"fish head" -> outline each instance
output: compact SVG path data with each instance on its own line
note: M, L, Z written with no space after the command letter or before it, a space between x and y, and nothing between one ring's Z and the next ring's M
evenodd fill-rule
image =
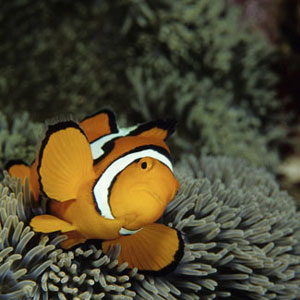
M125 219L124 227L129 230L136 230L148 224L150 224L158 220L163 213L167 205L174 197L180 185L178 181L169 167L157 159L150 157L143 157L128 166L117 176L110 193L110 205L112 213L115 218Z

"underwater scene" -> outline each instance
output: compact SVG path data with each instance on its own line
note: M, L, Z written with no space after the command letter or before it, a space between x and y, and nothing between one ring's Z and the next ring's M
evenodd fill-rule
M300 102L298 98L300 94L300 0L88 0L84 1L56 0L42 1L12 0L0 2L0 300L96 299L129 300L186 300L209 299L266 300L270 299L289 300L300 299Z

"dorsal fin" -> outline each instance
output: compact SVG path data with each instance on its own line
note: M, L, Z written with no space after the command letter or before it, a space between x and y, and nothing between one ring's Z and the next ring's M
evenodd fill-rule
M44 139L43 139L38 158L38 167L37 167L40 185L41 189L47 197L59 201L67 201L76 198L81 185L85 182L95 178L95 174L93 168L93 160L90 145L84 132L76 122L70 121L66 121L64 122L60 122L53 125L49 125Z
M137 136L148 137L165 140L175 131L176 121L177 120L171 119L167 119L165 120L160 120L152 121L145 123L141 124L133 131L128 135L132 136Z
M118 132L115 115L112 110L108 109L103 109L92 115L85 117L80 123L81 128L83 129L88 138L89 143L91 143L101 137L111 133L115 133Z

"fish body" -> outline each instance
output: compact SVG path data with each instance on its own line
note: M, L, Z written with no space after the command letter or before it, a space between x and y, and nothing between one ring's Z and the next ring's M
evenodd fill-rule
M29 177L34 199L38 201L40 194L50 200L47 214L36 216L31 220L30 224L35 231L47 233L60 231L67 235L67 240L62 243L62 247L69 248L90 239L98 239L103 240L103 249L106 253L110 246L117 243L121 244L120 263L127 261L130 268L137 267L143 270L161 270L172 264L176 255L182 251L182 243L177 231L162 224L154 224L162 215L167 205L174 197L179 187L179 183L174 176L170 153L165 141L174 130L174 122L166 121L154 121L127 128L119 129L116 123L114 115L110 110L104 110L94 115L86 118L79 124L73 121L67 121L49 125L36 159L32 166L22 173ZM148 257L147 263L140 259L138 253L134 256L130 255L132 245L138 245L139 250L144 252L143 256ZM162 248L165 252L169 246L168 254L160 253L157 245L161 243L163 237L166 241ZM14 173L20 173L20 168L11 166L10 171ZM149 243L155 248L149 247Z

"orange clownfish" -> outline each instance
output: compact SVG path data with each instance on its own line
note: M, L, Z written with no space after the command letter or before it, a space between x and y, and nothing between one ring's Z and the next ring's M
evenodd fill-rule
M60 231L68 237L62 244L62 248L69 248L90 239L102 239L102 248L105 254L111 245L121 244L121 251L118 259L120 264L127 261L129 269L135 267L145 271L160 271L168 269L182 256L182 241L178 231L163 224L155 223L162 215L167 205L174 197L179 187L179 183L174 176L170 153L165 141L174 130L174 121L154 121L127 128L118 128L113 111L103 110L98 113L85 119L79 124L73 121L59 122L53 125L49 125L34 163L29 167L21 163L10 164L8 171L12 175L23 178L28 175L34 200L39 201L40 195L49 199L47 213L33 217L30 223L34 231L46 233Z

